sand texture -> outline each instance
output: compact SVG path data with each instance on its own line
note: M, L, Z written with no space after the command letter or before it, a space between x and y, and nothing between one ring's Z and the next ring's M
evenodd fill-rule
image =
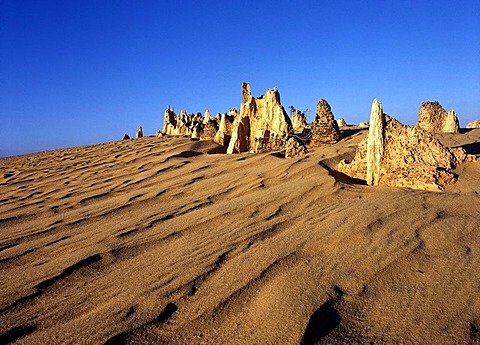
M174 137L149 137L0 159L0 343L39 344L75 343L92 344L360 344L467 344L480 342L480 160L458 166L459 181L440 193L382 186L374 188L331 169L342 159L353 159L356 147L368 130L343 130L344 139L334 145L309 148L307 156L285 160L280 153L224 155L219 144ZM466 148L469 153L480 155L480 128L461 134L440 134L439 139L448 146Z

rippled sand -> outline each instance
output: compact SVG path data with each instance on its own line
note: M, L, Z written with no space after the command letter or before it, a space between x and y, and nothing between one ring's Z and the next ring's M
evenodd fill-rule
M480 159L458 167L459 182L442 193L383 187L370 187L332 170L340 159L352 157L366 130L343 132L346 137L336 145L316 148L303 158L287 160L277 153L225 155L217 144L180 138L143 138L0 159L0 343L15 342L33 344L62 343L280 344L351 343L419 343L456 344L480 341ZM457 135L440 135L446 145L463 147L480 157L480 129Z

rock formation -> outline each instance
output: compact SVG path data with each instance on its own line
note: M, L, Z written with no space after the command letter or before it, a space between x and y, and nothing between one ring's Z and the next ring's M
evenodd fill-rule
M175 114L174 109L168 106L164 114L164 125L161 131L164 135L191 136L195 138L199 138L203 131L203 123L204 119L201 113L193 114L187 114L184 109L180 111L182 112L178 115Z
M285 158L294 158L303 156L308 153L308 151L303 141L295 137L290 137L287 141L285 147Z
M217 119L210 116L208 116L208 121L207 118L207 113L203 122L203 131L200 137L202 141L203 140L214 140L216 134L218 130L219 125Z
M473 129L480 128L480 122L479 120L475 120L473 121L468 123L466 127L466 128Z
M314 145L333 144L339 141L340 137L340 132L337 123L334 118L334 114L332 113L331 108L327 101L321 98L317 105L316 116L314 121L312 125L312 136L311 143Z
M227 151L230 154L236 152L262 152L274 150L280 150L283 146L291 128L291 121L282 105L280 101L280 95L276 87L272 90L268 89L264 95L258 98L252 96L250 90L250 85L247 83L242 83L242 102L239 115L234 120L231 139Z
M307 119L305 114L298 110L292 107L292 120L291 120L294 134L295 133L301 133L307 124Z
M176 119L176 115L173 108L170 108L170 106L168 106L164 114L164 125L161 131L163 133L167 135L175 135L175 131L177 122Z
M208 109L205 111L205 115L203 120L203 124L207 124L208 122L212 120L212 117Z
M228 113L222 113L220 121L218 131L217 131L213 140L218 144L228 148L230 141L232 134L234 120L238 116L238 112L236 108L232 108Z
M370 185L378 185L380 174L381 162L384 151L384 124L385 118L383 112L382 104L375 99L373 99L370 121L370 127L367 140L366 165L366 182Z
M127 134L124 134L123 138L121 139L124 140L129 140L130 138L131 137Z
M337 120L336 119L338 127L346 127L347 125L346 120L345 122L344 118L339 118L341 119Z
M441 144L435 137L433 133L417 126L413 127L403 125L395 119L383 113L381 104L374 99L372 106L369 134L358 146L355 157L352 162L341 161L338 165L339 170L355 178L363 179L370 185L385 185L437 191L444 189L446 185L455 182L456 177L451 171L468 157L462 148L448 148Z
M204 127L203 126L202 122L195 122L193 126L191 137L193 139L200 139L203 132Z
M189 123L189 117L185 110L181 110L180 114L176 116L176 122L175 135L182 136L184 136L191 135L191 131L188 125Z
M360 122L358 126L360 128L368 128L370 124L369 124L368 120L367 122Z
M440 105L438 101L432 102L423 102L419 110L418 119L416 126L425 130L433 132L459 133L459 124L458 119L454 111L452 110L447 113L444 108Z
M136 133L136 138L142 138L143 136L143 131L142 126L139 126L139 127Z

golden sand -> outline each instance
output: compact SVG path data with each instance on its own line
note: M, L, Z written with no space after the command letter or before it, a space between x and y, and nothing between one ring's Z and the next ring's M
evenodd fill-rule
M458 167L459 181L441 193L398 188L367 186L331 169L343 158L353 158L356 146L366 133L365 129L346 137L335 145L313 148L308 155L297 159L283 159L279 153L221 155L222 148L211 142L170 137L162 138L150 137L0 159L0 343L45 344L49 343L230 344L308 344L377 343L456 344L480 341L480 161L466 163ZM480 133L479 129L462 134L441 134L440 139L449 146L463 146L479 154Z

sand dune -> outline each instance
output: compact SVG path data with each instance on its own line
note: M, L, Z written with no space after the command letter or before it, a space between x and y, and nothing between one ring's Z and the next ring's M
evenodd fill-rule
M365 130L344 131L345 138L335 145L316 148L302 158L287 160L277 153L224 155L222 148L211 142L169 137L150 137L0 159L0 343L46 344L51 343L215 344L418 343L456 344L480 342L480 160L459 166L459 181L441 193L398 188L367 186L332 169L343 158L352 158ZM440 138L445 145L461 146L479 157L480 128L461 134L441 134Z

